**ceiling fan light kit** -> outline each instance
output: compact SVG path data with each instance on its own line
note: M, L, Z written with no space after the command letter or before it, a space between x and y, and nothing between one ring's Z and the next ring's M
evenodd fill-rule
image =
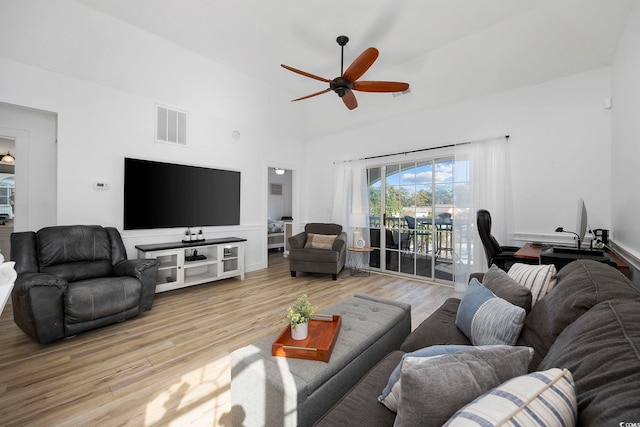
M344 46L348 43L349 39L346 35L338 36L336 40L341 47L341 75L331 80L305 72L283 64L280 65L286 69L296 73L325 83L329 83L329 87L324 90L292 100L292 102L306 99L326 93L333 90L343 101L346 107L351 110L357 108L358 104L355 95L352 91L375 92L403 92L409 90L409 84L401 82L379 81L357 81L371 66L376 60L379 54L378 50L374 47L369 47L358 56L348 68L344 72Z

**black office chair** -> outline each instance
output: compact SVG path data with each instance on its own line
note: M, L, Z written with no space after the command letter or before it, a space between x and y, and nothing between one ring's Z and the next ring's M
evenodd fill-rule
M508 271L511 266L518 262L527 262L526 260L515 258L514 253L521 248L513 246L501 246L491 233L491 217L490 212L484 209L477 210L477 226L478 232L485 250L488 266L489 267L494 264L504 271Z

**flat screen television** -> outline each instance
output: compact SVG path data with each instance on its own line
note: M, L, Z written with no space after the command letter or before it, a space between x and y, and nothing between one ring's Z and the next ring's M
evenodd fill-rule
M240 225L240 188L241 174L237 171L233 171L128 158L124 158L124 230L163 228Z

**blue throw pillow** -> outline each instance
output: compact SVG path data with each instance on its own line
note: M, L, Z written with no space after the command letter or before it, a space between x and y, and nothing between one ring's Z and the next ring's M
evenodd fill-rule
M456 317L455 324L467 337L473 345L515 345L520 334L526 313L524 309L514 305L503 299L498 297L485 287L476 279L472 279L460 303Z

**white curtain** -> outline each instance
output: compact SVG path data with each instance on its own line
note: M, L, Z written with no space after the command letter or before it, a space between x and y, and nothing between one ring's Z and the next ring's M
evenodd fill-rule
M492 233L501 245L513 244L513 214L510 171L509 164L508 137L501 137L487 140L482 140L455 146L454 179L456 183L468 181L468 188L464 191L454 192L454 204L457 212L462 214L454 216L453 233L457 248L455 278L456 290L463 291L467 286L469 274L473 272L483 272L487 270L487 262L483 247L476 229L476 213L478 209L487 209L492 215Z
M332 221L343 226L343 231L347 232L348 236L348 244L351 246L353 242L353 233L357 227L365 241L367 246L369 246L369 206L366 161L362 160L355 160L357 161L337 162L335 166L334 195L332 214Z

